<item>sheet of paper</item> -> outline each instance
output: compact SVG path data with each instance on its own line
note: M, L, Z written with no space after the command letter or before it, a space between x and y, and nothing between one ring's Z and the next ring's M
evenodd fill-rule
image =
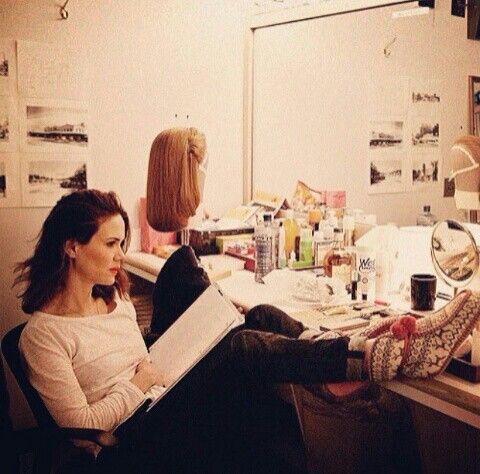
M152 362L163 376L163 384L167 391L177 382L221 340L230 330L243 322L243 317L229 300L225 298L215 286L211 285L177 320L150 348L150 355Z

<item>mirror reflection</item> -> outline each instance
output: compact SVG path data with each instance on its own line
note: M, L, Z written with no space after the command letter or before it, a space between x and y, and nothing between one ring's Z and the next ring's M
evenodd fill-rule
M459 287L467 285L474 278L479 266L479 257L475 241L471 233L466 228L456 221L452 220L446 220L437 224L434 229L432 234L431 249L433 263L438 274L448 285L455 287Z

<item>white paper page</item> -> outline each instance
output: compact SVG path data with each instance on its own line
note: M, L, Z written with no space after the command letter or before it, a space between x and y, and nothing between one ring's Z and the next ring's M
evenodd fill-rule
M226 300L215 286L211 285L177 320L150 348L150 355L152 362L164 377L164 385L167 390L154 402L158 401L173 385L214 347L230 330L243 322L243 318L230 301Z

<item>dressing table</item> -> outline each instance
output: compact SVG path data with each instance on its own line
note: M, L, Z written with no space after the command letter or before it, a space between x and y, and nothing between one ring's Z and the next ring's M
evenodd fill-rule
M475 472L473 466L480 464L480 384L471 383L448 373L445 373L431 380L415 380L403 378L383 383L383 387L407 400L415 427L415 431L421 453L423 467L426 472L443 472L442 467L455 465L459 472ZM309 326L314 326L315 322L309 316L308 306L297 300L282 289L256 283L252 272L234 269L235 262L222 259L226 256L211 256L204 261L211 275L219 275L225 278L215 278L220 288L236 305L246 310L258 304L274 304ZM429 254L429 245L432 229L406 228L398 241L403 242L403 250L399 248L397 264L403 270L397 273L392 284L397 285L403 276L418 272L435 273ZM136 277L153 285L164 261L155 256L138 252L128 253L123 267ZM451 290L439 281L438 290L452 294ZM478 278L471 282L471 287L478 290L479 284ZM441 306L446 302L437 299L437 305ZM474 229L475 238L479 241L477 235L479 229ZM291 395L288 391L284 394L287 398Z

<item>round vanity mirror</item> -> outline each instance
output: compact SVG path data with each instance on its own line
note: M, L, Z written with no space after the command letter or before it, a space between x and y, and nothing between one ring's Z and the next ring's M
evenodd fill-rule
M432 232L431 247L431 253L434 267L440 278L450 286L456 288L462 287L468 285L474 277L479 267L479 255L475 240L470 231L457 221L453 220L445 220L436 224Z

